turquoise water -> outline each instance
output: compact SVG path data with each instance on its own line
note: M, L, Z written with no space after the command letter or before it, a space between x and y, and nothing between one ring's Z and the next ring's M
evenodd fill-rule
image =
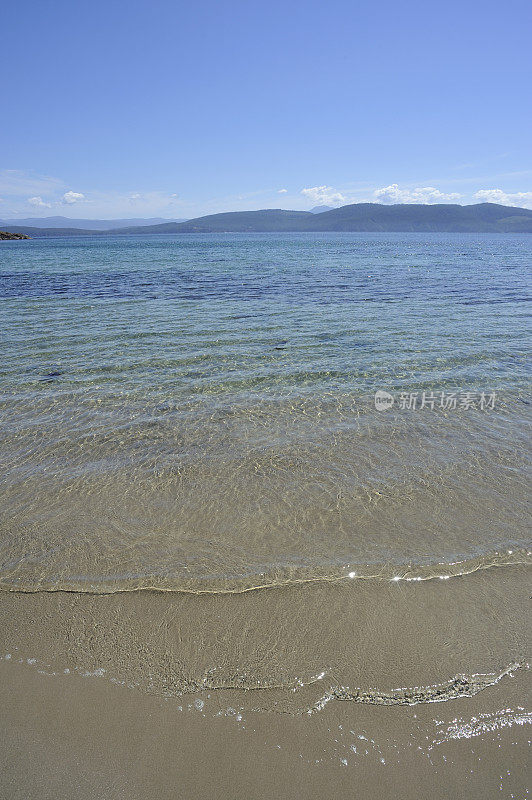
M64 238L0 243L0 319L3 343L0 370L0 465L4 476L0 548L0 579L3 586L109 589L145 586L218 590L366 572L387 576L400 566L404 574L430 577L454 561L478 567L528 547L526 484L529 474L527 430L530 409L527 322L532 240L529 235L420 234L234 234L208 235ZM393 394L393 409L379 412L373 403L376 390ZM440 407L441 393L457 395L457 407ZM436 396L435 407L419 407L423 391ZM416 408L407 407L401 393L416 395ZM464 392L472 392L473 408L463 403ZM481 408L481 392L493 402Z
M54 390L76 389L102 382L108 392L126 387L155 394L165 385L172 396L225 391L230 393L250 391L323 392L341 387L351 392L386 385L398 388L435 384L467 387L526 388L524 331L532 239L528 236L383 234L273 235L256 235L117 237L44 240L2 244L1 284L4 361L1 374L8 390L55 377Z

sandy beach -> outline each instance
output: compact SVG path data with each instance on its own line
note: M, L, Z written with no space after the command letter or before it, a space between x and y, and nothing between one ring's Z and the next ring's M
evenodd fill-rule
M58 678L40 674L34 666L0 663L2 716L2 760L0 794L13 800L91 800L95 798L143 800L177 798L235 800L291 798L362 797L377 800L381 797L480 800L499 797L526 797L529 745L524 712L508 713L506 691L495 688L488 697L463 699L451 705L405 708L331 707L313 718L239 712L238 697L211 697L200 710L190 698L184 705L119 687L97 678ZM515 695L523 698L525 688L516 677Z
M0 792L8 798L139 798L301 798L348 797L449 798L525 797L531 714L527 652L529 621L526 615L528 576L526 567L495 568L452 580L378 585L371 581L339 585L315 585L213 597L145 591L92 596L71 593L1 593L2 757Z

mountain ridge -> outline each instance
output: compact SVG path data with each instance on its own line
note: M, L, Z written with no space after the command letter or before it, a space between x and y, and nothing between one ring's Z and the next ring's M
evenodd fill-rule
M12 228L12 225L43 229L53 228L58 229L113 230L126 227L162 224L169 223L180 223L186 221L186 218L172 219L158 217L144 218L90 219L79 219L60 216L51 216L47 217L30 217L18 219L0 219L0 227Z
M511 232L532 233L532 210L490 203L466 205L448 204L404 204L390 205L371 203L356 203L317 213L276 209L252 211L222 212L185 221L102 230L65 228L53 229L9 225L10 231L35 236L116 235L200 233L364 232L463 232L482 233Z
M390 232L498 232L532 232L532 210L487 203L462 206L457 204L406 204L388 205L372 203L356 203L318 213L270 209L242 212L225 212L193 219L183 223L172 223L144 227L142 233L273 232L369 232L373 231ZM138 233L140 229L129 228L121 230L124 233Z

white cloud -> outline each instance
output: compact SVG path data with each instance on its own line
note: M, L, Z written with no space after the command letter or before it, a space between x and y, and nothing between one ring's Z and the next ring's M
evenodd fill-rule
M339 205L347 202L346 197L332 187L323 185L314 187L305 188L301 190L301 193L315 204L320 205Z
M70 190L63 194L61 202L64 204L71 205L80 202L85 201L86 199L85 195L81 193L72 191Z
M532 192L527 192L507 193L500 189L484 189L478 191L474 194L474 198L482 202L487 202L500 204L504 205L521 207L532 208Z
M136 191L113 192L92 190L90 196L72 190L61 180L29 171L17 170L0 170L0 194L4 199L2 215L12 219L28 216L28 205L44 216L47 209L54 208L68 210L68 216L74 217L86 216L88 206L94 218L115 218L132 214L136 217L175 217L201 215L203 207L191 214L186 202L176 193L156 191Z
M28 198L28 204L36 208L51 208L51 204L44 201L41 196L35 196Z
M283 188L277 191L279 192L277 193L282 194L287 193L288 190L285 188Z
M412 189L407 188L401 189L396 183L389 186L374 190L374 197L377 202L388 204L402 204L406 203L417 204L430 204L448 202L454 202L460 199L461 195L457 193L444 193L434 187L420 187Z

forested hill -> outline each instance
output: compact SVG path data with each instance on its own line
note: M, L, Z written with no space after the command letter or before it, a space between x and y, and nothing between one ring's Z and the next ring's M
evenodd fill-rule
M414 204L387 205L371 203L358 203L318 213L276 209L220 213L201 217L184 222L172 222L160 224L125 227L105 231L86 229L29 227L10 225L10 231L29 235L33 237L97 235L216 233L317 232L415 232L532 233L532 210L488 203L469 205L445 204L422 205Z
M201 217L184 222L122 229L120 233L166 233L233 232L375 231L464 232L532 232L532 210L487 203L471 205L444 204L424 205L411 204L391 205L360 203L345 206L318 214L298 211L270 210L223 213Z

